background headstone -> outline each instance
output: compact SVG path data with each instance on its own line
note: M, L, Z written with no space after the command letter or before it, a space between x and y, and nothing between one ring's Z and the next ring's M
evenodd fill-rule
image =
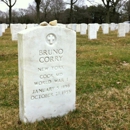
M80 32L80 24L77 24L76 28L76 32Z
M83 23L81 24L80 25L80 34L82 35L86 35L87 29L87 24Z
M118 26L118 37L125 37L126 30L125 23L119 23Z
M0 23L0 36L2 36L2 25Z
M26 26L26 24L11 24L11 33L12 39L13 41L17 41L18 39L18 35L17 37L18 32L23 31L21 30L25 30Z
M109 32L109 24L105 23L101 25L101 26L103 33L104 34L108 34Z
M72 29L72 24L67 24L67 28Z
M97 39L97 28L95 24L88 24L88 39Z
M96 23L94 23L96 29L98 32L100 28L100 24Z
M114 23L109 24L110 26L110 31L115 31L116 29L116 24Z
M2 33L4 33L6 28L4 23L0 25L2 25Z
M130 31L129 26L130 24L128 23L124 23L125 27L125 32L128 33L129 33L129 29Z
M76 31L77 24L72 24L72 30Z

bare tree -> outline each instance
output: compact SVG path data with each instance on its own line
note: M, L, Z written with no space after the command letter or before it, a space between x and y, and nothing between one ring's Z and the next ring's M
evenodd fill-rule
M53 0L51 3L51 10L55 17L55 19L59 20L59 18L60 14L64 11L65 7L65 2L64 4L63 0Z
M17 10L18 14L17 13L18 17L17 15L18 19L18 22L22 23L26 23L26 18L28 12L30 12L26 9L21 9L21 8Z
M51 4L52 0L42 0L40 6L40 11L41 9L43 16L44 14L44 20L46 20L48 12L49 13L51 9Z
M15 4L17 0L14 0L12 3L12 0L0 0L3 2L9 7L9 28L10 26L11 21L12 23L12 8Z
M70 5L70 7L69 20L70 23L72 23L73 19L73 11L74 3L75 5L78 0L70 0L70 3L65 3Z
M102 0L104 7L105 5L106 11L106 23L110 23L110 11L115 9L120 0Z
M67 2L65 3L70 5L69 21L71 24L73 21L73 16L74 6L76 3L78 7L80 5L81 7L84 2L84 0L68 0L71 1L69 3ZM88 2L90 1L88 0L87 0Z
M35 0L36 5L37 17L37 23L40 23L40 6L41 0Z
M123 7L123 12L126 17L127 20L130 21L130 0L126 1Z
M30 20L29 22L37 22L37 12L34 4L29 4L28 8L27 9L27 13L26 13L28 17ZM40 19L40 18L39 17L39 19Z
M5 23L6 21L6 17L7 17L5 12L0 11L0 23Z

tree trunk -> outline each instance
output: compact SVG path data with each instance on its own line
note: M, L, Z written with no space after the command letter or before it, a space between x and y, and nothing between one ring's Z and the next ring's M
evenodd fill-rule
M45 10L44 14L44 18L46 22L47 15L47 12Z
M40 21L40 13L39 9L39 5L38 3L36 7L37 13L37 22L39 25Z
M110 23L110 11L111 10L107 9L106 22L106 23Z
M10 25L12 21L12 8L13 7L9 6L9 28L10 26Z
M128 17L128 18L130 22L130 14Z
M72 23L73 19L73 0L71 0L70 7L70 18L69 22Z

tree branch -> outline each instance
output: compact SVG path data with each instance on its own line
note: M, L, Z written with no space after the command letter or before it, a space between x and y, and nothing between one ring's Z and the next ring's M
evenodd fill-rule
M6 0L0 0L7 5L9 7L8 1Z
M15 0L14 4L10 6L13 7L14 6L17 0Z
M75 0L77 1L73 2L74 5L78 0Z
M76 0L76 1L72 3L73 6L78 0ZM71 4L71 3L64 2L66 3L64 4Z
M104 0L102 0L103 3L105 7L108 6L106 5Z

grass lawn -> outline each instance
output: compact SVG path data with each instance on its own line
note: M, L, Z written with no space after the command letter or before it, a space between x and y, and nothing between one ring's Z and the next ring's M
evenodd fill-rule
M45 120L31 124L25 124L19 121L19 105L18 82L18 57L17 42L11 40L10 29L7 29L3 36L0 39L0 130L130 130L130 33L125 35L127 36L123 38L117 38L117 31L112 31L106 35L102 34L102 30L99 30L98 35L98 39L94 40L89 40L87 35L81 35L77 32L77 63L76 94L77 92L76 101L76 110L64 116Z

